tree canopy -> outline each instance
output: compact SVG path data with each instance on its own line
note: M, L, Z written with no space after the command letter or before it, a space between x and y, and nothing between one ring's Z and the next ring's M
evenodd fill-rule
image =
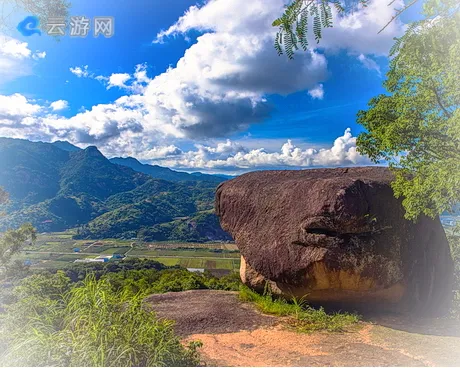
M6 204L8 201L8 194L3 190L4 189L0 187L0 206Z
M16 230L9 230L0 236L0 278L14 267L19 265L13 261L13 256L20 251L23 245L27 242L34 242L36 238L35 229L29 224L25 224ZM6 204L8 201L8 195L0 186L0 206Z
M369 110L358 112L358 122L368 131L358 136L358 152L368 155L375 163L385 159L397 175L393 185L396 197L402 197L407 219L415 220L421 213L432 217L450 209L460 201L460 113L458 109L460 102L460 91L458 84L460 73L460 18L458 2L452 0L430 0L425 5L424 10L427 20L410 25L405 35L397 40L391 53L392 59L384 86L388 92L369 100Z
M16 12L21 12L39 17L40 27L43 31L46 31L46 24L49 18L54 17L67 17L71 3L65 0L0 0L1 7L0 10L0 31L6 32L14 28L9 18Z
M278 27L279 30L276 36L274 46L279 55L286 54L289 59L293 59L295 50L303 49L305 52L309 46L309 33L311 28L315 40L318 44L322 36L322 29L333 27L333 8L339 13L345 13L352 12L361 7L366 7L370 0L347 0L343 1L335 0L291 0L285 8L285 12L271 24L275 27ZM409 0L401 9L397 9L395 14L380 31L382 31L393 21L405 11L420 0ZM391 0L388 6L393 5L396 0Z

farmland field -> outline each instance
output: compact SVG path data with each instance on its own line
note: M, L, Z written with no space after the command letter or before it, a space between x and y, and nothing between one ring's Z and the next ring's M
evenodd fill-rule
M199 257L225 258L239 258L239 253L225 251L217 252L210 250L196 249L198 250L184 250L180 249L176 250L172 249L168 250L152 250L134 249L128 254L131 256L136 256L134 255L143 256L158 257L173 256L177 256L194 258Z
M239 269L240 263L240 255L234 243L195 243L173 242L153 242L145 243L134 239L130 240L107 239L73 240L71 231L64 233L47 233L39 234L36 243L28 246L19 254L15 258L28 264L33 268L64 268L74 261L89 258L95 258L102 255L122 254L130 258L146 258L155 260L169 266L180 266L186 268L206 269L210 270L217 269L230 271Z
M194 258L172 258L174 257L162 258L163 257L154 258L148 257L149 259L153 259L168 266L172 266L179 265L185 268L210 269L208 270L218 269L222 269L238 271L240 264L240 259L225 259L227 260L220 259L214 260L216 259Z

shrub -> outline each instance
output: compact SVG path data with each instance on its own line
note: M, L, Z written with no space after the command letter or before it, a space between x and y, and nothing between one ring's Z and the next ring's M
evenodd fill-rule
M8 307L7 315L3 315L1 328L4 351L1 355L1 364L11 366L193 366L198 364L199 358L197 350L201 343L195 341L187 347L182 346L179 339L173 332L173 322L157 319L154 312L145 305L141 294L134 295L126 290L115 291L107 280L97 280L91 274L80 285L73 288L60 297L51 298L45 295L33 294Z

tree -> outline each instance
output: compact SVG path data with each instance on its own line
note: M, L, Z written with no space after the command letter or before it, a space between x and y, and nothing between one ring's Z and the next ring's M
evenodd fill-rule
M374 97L369 103L369 110L358 112L358 121L367 131L358 137L358 151L369 156L375 162L386 160L395 173L396 177L393 187L396 197L403 197L403 204L406 210L406 217L414 221L421 213L433 217L445 211L451 211L460 200L460 113L458 109L460 105L460 91L458 84L460 73L460 21L459 4L454 0L428 0L424 9L426 20L410 25L405 35L396 41L395 46L391 52L392 59L384 86L389 93Z
M0 186L0 206L6 204L8 201L8 195Z
M32 243L36 240L36 234L35 230L31 224L24 224L19 229L13 230L9 230L0 235L0 279L9 271L12 269L17 268L18 264L12 260L14 255L20 251L21 249L27 242ZM8 194L0 187L0 205L6 204L8 200Z
M289 59L293 59L295 50L302 48L305 52L309 46L308 34L309 32L309 24L312 24L313 35L318 44L322 36L322 28L329 28L333 26L333 18L332 9L335 8L338 13L352 12L360 6L365 8L368 4L370 0L349 0L344 2L339 0L293 0L286 6L284 14L273 22L273 26L279 28L274 45L279 55L286 54ZM401 9L397 9L395 14L379 32L382 32L387 26L404 12L420 0L410 0ZM394 4L396 0L392 0L388 5L390 6Z
M44 31L46 31L46 24L49 18L54 17L68 17L68 11L71 5L69 1L63 0L0 0L0 31L8 31L16 27L10 23L8 18L17 11L36 16L40 22L40 28Z

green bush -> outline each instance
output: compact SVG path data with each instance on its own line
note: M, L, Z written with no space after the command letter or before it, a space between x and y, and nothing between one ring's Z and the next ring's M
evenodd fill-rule
M166 269L161 271L151 270L131 270L115 273L108 273L101 277L110 283L114 289L118 291L123 290L133 293L142 293L145 295L169 292L176 292L188 290L206 289L223 290L229 290L238 291L241 284L238 274L232 274L219 278L214 277L208 273L205 274L190 272L184 269Z
M108 280L98 280L90 275L78 286L72 288L61 295L53 293L61 288L54 289L48 285L54 298L38 292L22 294L35 283L44 287L42 279L36 277L22 285L18 291L24 298L9 306L1 321L1 348L0 364L8 366L196 366L199 362L198 349L200 342L193 342L187 347L182 346L179 339L173 332L173 322L157 319L154 312L143 304L143 294L133 294L125 289L115 292ZM70 284L70 280L60 273L61 286Z
M235 273L218 279L209 273L203 274L190 272L184 269L168 268L153 261L129 260L125 262L107 264L79 265L63 271L38 273L21 280L18 286L10 289L8 301L4 303L5 313L0 314L0 365L9 366L171 366L196 365L200 362L197 350L201 343L195 342L184 348L173 332L173 322L157 319L154 312L142 302L148 294L198 289L238 290L240 283L239 276Z

